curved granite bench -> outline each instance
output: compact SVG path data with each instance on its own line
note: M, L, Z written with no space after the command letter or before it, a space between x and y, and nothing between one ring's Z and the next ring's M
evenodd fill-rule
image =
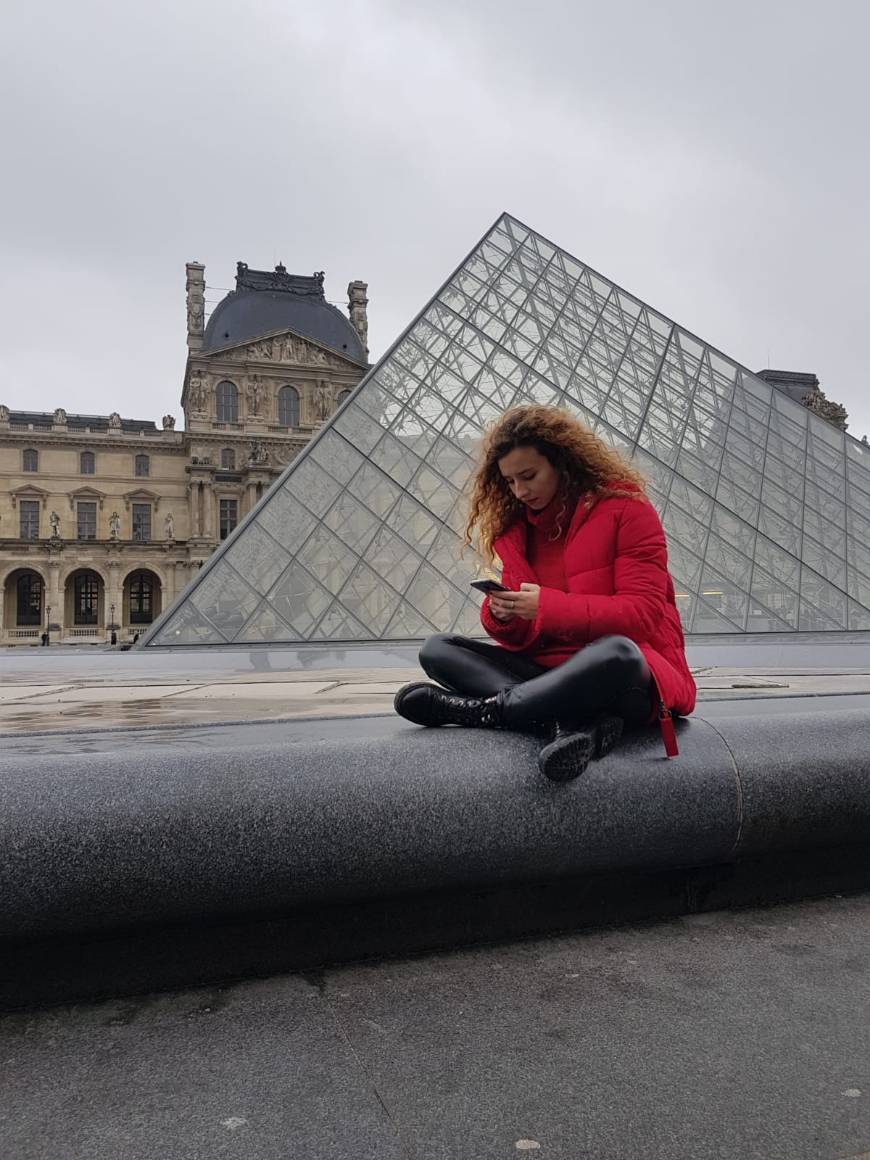
M369 740L302 741L222 750L186 750L170 741L131 752L35 756L4 766L0 784L0 934L19 975L33 967L32 946L44 947L44 966L59 945L138 933L139 945L177 945L181 930L237 929L262 923L285 938L283 965L295 965L382 949L372 932L429 912L447 931L470 896L498 898L506 933L539 929L534 913L524 927L510 910L512 897L532 911L541 906L543 884L566 883L574 900L584 883L622 882L625 893L665 872L672 891L676 872L728 866L786 852L862 847L870 835L870 785L865 775L870 749L870 722L862 712L754 713L712 720L700 714L679 725L680 759L666 760L656 734L632 738L574 782L555 786L538 775L533 741L513 734L403 728ZM475 930L473 912L467 909L449 939L498 935L498 923ZM369 915L370 929L342 950L339 919L358 934ZM317 951L325 923L339 923ZM393 920L384 919L383 900L391 900ZM687 908L683 898L669 908L677 913ZM430 930L422 945L438 941Z

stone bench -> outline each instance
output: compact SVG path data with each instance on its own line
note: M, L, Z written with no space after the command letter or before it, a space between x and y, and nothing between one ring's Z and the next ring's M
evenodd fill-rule
M702 713L679 725L680 758L665 760L657 732L631 738L574 783L551 785L536 771L534 741L514 734L451 730L425 731L386 720L376 736L311 740L288 731L281 742L257 743L257 726L247 747L195 749L176 737L116 752L27 755L3 761L0 781L0 1002L27 1001L30 987L42 1000L127 987L148 988L279 967L304 967L363 954L392 953L639 915L671 913L731 902L738 879L764 897L763 879L797 879L809 890L863 884L864 848L870 834L870 720L863 711L769 714L755 704L742 715L708 718Z

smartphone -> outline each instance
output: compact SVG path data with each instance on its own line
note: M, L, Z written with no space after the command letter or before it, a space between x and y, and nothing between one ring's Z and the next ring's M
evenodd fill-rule
M507 592L511 590L497 581L489 579L479 579L470 582L470 586L484 593L501 592Z

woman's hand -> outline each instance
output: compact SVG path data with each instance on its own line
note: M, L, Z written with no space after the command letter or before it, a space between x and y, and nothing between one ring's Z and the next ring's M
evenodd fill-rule
M519 591L490 594L490 609L497 620L507 620L514 616L531 621L536 618L539 606L540 586L535 584L522 583Z

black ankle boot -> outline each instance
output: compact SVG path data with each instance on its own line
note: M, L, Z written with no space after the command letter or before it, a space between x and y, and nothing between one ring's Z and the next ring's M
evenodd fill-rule
M572 780L584 772L591 760L601 758L615 746L622 734L623 722L621 717L605 715L592 722L587 728L568 730L556 724L551 741L541 749L538 758L539 770L550 780L560 782Z
M502 724L502 712L501 701L498 696L487 698L473 698L451 693L439 686L425 682L416 682L404 686L397 692L394 702L395 711L404 718L416 724L430 727L453 725L477 728L500 728Z

